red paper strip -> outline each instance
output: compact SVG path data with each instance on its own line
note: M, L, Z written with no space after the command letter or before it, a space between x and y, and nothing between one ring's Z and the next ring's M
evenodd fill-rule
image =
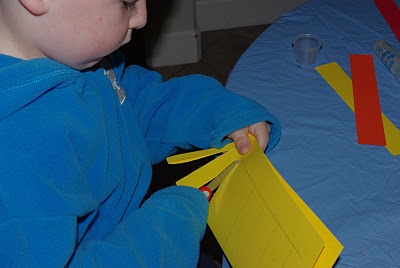
M375 4L378 8L395 35L400 42L400 11L394 0L374 0Z
M385 133L384 130L382 116L376 79L373 59L372 55L358 55L354 54L350 56L350 65L351 69L354 103L355 116L358 140L358 144L386 145Z

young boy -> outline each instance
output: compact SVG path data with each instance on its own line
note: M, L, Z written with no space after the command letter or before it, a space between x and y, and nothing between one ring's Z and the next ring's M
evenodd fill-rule
M131 30L143 27L146 22L146 0L9 0L0 0L0 240L0 264L5 267L195 267L199 256L199 244L206 226L208 202L200 191L191 187L175 186L160 190L141 204L150 182L152 165L172 154L178 149L218 147L232 139L241 153L247 153L250 145L247 136L249 132L256 136L262 148L270 150L278 141L280 133L279 123L260 105L229 92L213 79L197 75L162 81L160 75L137 66L124 67L123 55L116 50L130 40Z

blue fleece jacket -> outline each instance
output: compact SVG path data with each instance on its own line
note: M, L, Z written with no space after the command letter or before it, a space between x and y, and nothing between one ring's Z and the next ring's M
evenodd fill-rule
M225 136L234 130L262 120L270 121L272 129L268 151L277 143L280 133L279 123L267 110L254 102L227 91L216 81L208 77L197 75L178 78L163 82L159 74L137 66L124 67L122 53L116 52L108 58L116 76L116 82L126 90L126 101L121 105L116 93L101 67L97 66L81 72L48 59L37 59L25 61L0 54L0 265L6 267L196 267L199 251L199 244L206 226L208 202L201 192L191 187L174 186L158 191L142 204L142 200L148 189L151 178L151 165L174 153L177 149L221 147Z

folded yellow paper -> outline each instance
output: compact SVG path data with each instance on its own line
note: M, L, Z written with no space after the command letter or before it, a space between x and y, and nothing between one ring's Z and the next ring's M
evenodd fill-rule
M343 248L341 244L284 180L268 160L259 147L254 137L250 136L252 143L252 148L248 154L244 155L239 154L232 143L221 149L213 149L175 156L167 159L169 163L174 163L188 161L215 154L223 153L214 160L177 182L177 185L183 185L192 186L197 188L207 183L213 179L233 162L239 162L225 178L216 192L210 203L208 223L223 250L233 267L325 267L332 267Z

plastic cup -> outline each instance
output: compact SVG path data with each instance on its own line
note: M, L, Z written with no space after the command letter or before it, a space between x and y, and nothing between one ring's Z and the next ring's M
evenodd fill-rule
M319 51L322 46L322 40L317 36L313 34L301 34L293 38L293 43L292 43L294 48L295 56L296 63L299 65L308 65L313 64L316 62L317 56Z

